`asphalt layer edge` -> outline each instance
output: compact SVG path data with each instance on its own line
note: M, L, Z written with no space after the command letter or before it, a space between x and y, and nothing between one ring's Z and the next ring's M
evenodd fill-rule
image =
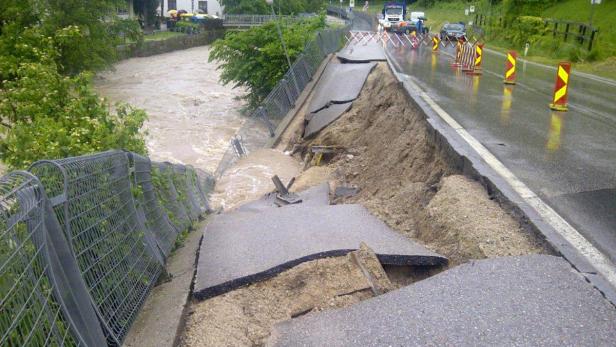
M512 210L513 214L524 225L529 227L543 236L553 249L562 256L616 307L616 269L612 263L576 230L520 181L497 159L423 91L409 79L403 79L403 75L398 73L392 58L385 49L388 66L407 94L409 98L423 113L427 121L443 143L450 148L460 159L459 165L465 175L481 182L491 194L496 196L501 203ZM581 243L573 244L568 240L578 237L583 239Z
M344 256L357 249L340 249L317 253L294 259L263 271L212 286L199 291L193 291L193 297L198 300L203 300L223 294L244 286L271 278L284 271L306 262L329 257L337 257ZM443 266L447 264L447 259L442 257L415 255L416 256L388 254L377 254L377 257L382 264L391 265L435 266L433 267Z

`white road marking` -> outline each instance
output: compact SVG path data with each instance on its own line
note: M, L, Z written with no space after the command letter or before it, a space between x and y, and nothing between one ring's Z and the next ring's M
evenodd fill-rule
M612 286L616 287L616 267L604 254L595 247L582 235L562 217L548 205L520 180L499 160L485 147L444 110L424 91L415 83L411 80L410 76L399 73L394 73L406 87L420 96L439 116L445 122L464 139L469 146L498 174L504 179L521 198L539 214L543 219L547 223L578 251ZM389 63L396 66L396 70L402 71L400 65L387 54Z

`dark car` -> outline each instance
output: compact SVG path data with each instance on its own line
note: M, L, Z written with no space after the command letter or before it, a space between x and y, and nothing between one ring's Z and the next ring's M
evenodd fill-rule
M458 40L466 37L466 33L464 24L457 23L453 23L449 24L445 24L440 32L441 39Z

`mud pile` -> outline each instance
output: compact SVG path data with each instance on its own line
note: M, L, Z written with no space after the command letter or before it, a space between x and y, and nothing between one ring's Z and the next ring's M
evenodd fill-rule
M455 164L457 160L444 148L419 111L410 100L385 63L380 63L369 77L359 97L342 117L325 129L313 141L290 143L286 147L301 151L304 156L310 156L308 148L313 145L341 147L345 149L329 160L328 165L333 173L335 184L356 187L360 191L355 196L336 199L337 203L358 203L364 205L374 214L395 230L424 243L435 251L447 256L454 265L473 259L499 256L520 255L545 252L545 246L538 238L526 231L491 198L480 184L461 175Z

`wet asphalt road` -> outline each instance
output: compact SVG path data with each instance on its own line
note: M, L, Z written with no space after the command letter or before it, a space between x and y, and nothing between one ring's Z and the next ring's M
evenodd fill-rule
M484 50L483 76L469 76L450 66L454 49L449 47L434 55L428 47L416 49L388 47L389 52L396 64L431 96L447 112L489 150L522 181L612 260L616 263L616 84L572 74L569 86L569 112L554 112L549 109L556 71L539 65L518 61L516 86L506 86L503 82L505 56Z

